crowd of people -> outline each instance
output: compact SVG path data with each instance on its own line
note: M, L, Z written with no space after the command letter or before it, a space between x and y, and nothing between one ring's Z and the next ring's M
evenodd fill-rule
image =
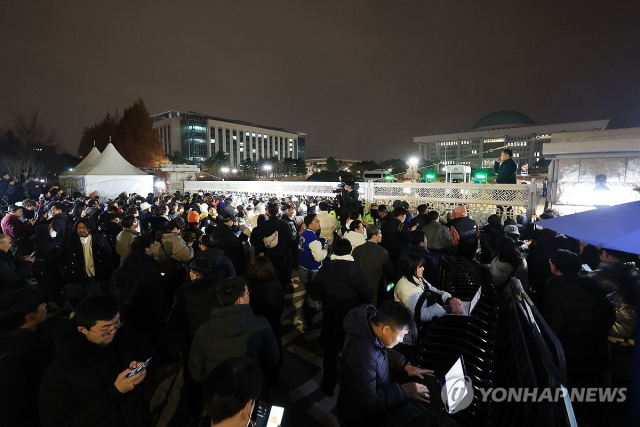
M354 182L346 182L336 199L324 200L199 193L161 196L125 194L106 201L96 194L68 194L57 188L39 188L38 200L17 189L5 174L0 189L6 205L0 239L0 399L0 426L149 426L151 418L142 391L147 373L182 357L189 412L195 424L206 410L211 425L246 425L256 400L278 385L283 365L281 319L286 295L293 291L292 277L297 276L306 293L299 317L303 334L320 328L319 343L323 350L322 391L330 397L341 382L337 405L338 419L343 426L456 425L450 418L429 412L420 402L435 398L418 379L433 372L410 364L416 306L423 323L441 316L462 313L462 301L442 290L438 270L439 257L455 255L471 259L489 270L496 289L507 289L512 278L518 278L564 346L570 387L629 383L640 274L630 255L605 248L594 248L544 228L544 220L558 215L549 209L536 222L491 215L485 224L478 224L462 205L445 214L421 203L413 213L406 201L371 205L365 213ZM392 381L391 370L403 375L401 383Z

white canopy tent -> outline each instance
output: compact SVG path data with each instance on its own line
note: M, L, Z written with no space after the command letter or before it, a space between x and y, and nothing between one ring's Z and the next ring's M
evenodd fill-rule
M101 154L99 150L94 146L88 155L74 168L70 171L74 175L81 175L94 166L97 160Z
M100 155L98 150L94 147L85 160L71 171L60 176L60 187L66 190L82 192L88 194L95 192L103 198L113 198L125 191L129 194L133 192L144 195L153 191L153 183L154 177L137 168L126 161L110 142Z

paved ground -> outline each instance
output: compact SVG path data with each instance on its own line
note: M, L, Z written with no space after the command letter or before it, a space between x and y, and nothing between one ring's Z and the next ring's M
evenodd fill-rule
M285 408L283 426L339 426L335 414L335 405L339 388L336 388L335 397L325 397L319 386L322 378L322 349L318 345L318 331L302 335L298 317L305 293L297 278L294 278L294 293L286 295L285 305L282 321L282 339L284 358L280 385L274 394L273 403ZM155 427L186 427L191 423L187 410L182 377L182 360L169 365L164 366L150 379L153 385L150 389L149 399Z

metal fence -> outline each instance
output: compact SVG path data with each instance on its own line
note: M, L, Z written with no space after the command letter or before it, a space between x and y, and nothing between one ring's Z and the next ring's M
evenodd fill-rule
M452 211L459 204L465 205L473 218L482 224L486 223L486 218L500 207L506 216L526 215L530 216L535 213L536 201L536 182L529 184L472 184L430 183L379 183L367 182L359 184L359 193L367 208L372 202L390 205L396 200L407 201L413 212L419 204L428 203L430 209L439 211L443 216ZM330 198L335 196L334 190L338 188L338 182L280 181L184 181L184 190L190 192L202 191L211 193L244 195L245 196L258 195L266 197Z

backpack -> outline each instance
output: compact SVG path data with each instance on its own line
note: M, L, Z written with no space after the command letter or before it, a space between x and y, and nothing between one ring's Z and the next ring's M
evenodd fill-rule
M269 236L263 238L263 242L265 246L265 248L270 249L271 249L275 248L278 244L278 231L275 231L274 233Z

